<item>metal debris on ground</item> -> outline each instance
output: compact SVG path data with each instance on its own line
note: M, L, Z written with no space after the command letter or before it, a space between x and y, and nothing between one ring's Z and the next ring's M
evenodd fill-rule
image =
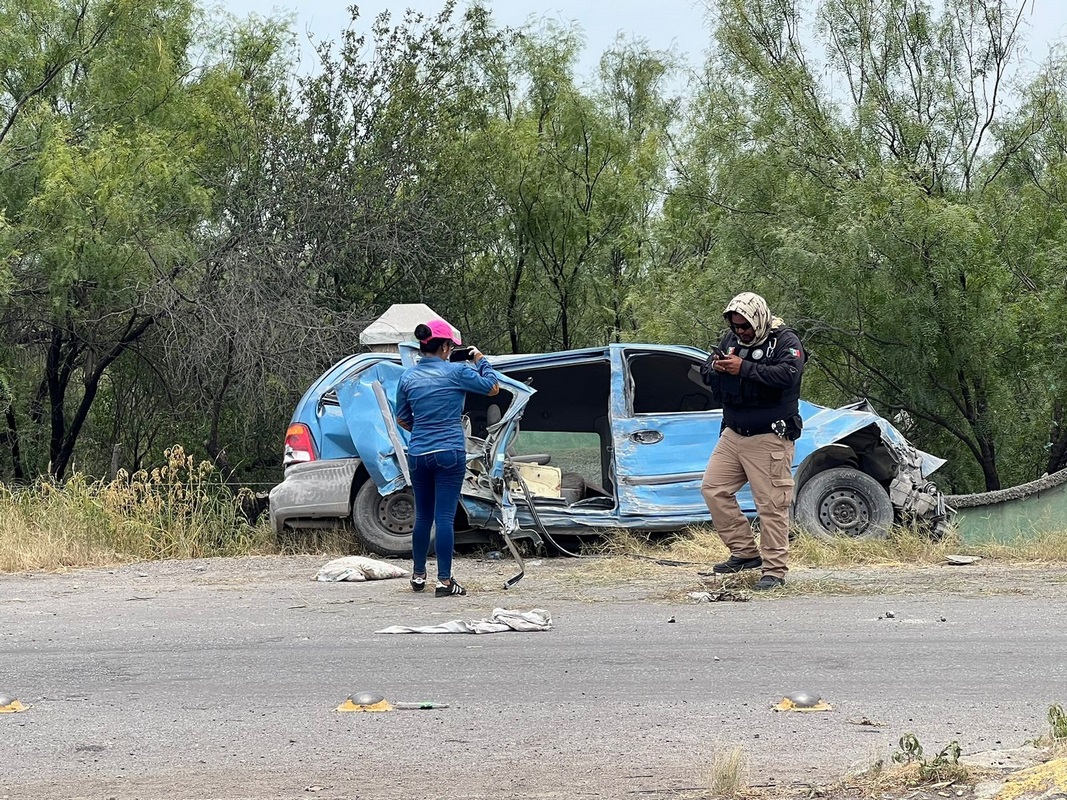
M847 720L848 723L864 727L875 728L884 726L884 723L872 721L867 717L865 716L857 720Z
M981 560L981 556L972 556L955 554L945 555L945 565L970 565L976 563Z
M802 691L798 691L785 696L773 709L777 711L801 711L808 712L832 710L832 706L822 700L820 696L814 693Z
M691 599L697 602L747 602L751 599L745 594L723 587L717 590L698 592L688 592L687 596Z

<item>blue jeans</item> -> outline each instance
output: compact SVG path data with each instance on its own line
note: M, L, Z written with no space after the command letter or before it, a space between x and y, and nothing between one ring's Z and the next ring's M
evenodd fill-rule
M410 460L410 472L416 515L412 537L413 557L413 573L425 574L432 526L436 527L435 545L438 580L450 580L454 545L454 524L466 468L466 455L463 450L453 451L442 451L412 456Z

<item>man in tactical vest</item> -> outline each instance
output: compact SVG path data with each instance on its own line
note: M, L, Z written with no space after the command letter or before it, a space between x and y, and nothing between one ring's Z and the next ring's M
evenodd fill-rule
M722 432L703 477L701 491L711 513L713 525L732 555L712 568L717 573L734 573L750 569L762 569L762 576L754 588L761 591L784 585L789 544L789 511L793 495L792 465L795 440L801 435L802 420L799 414L799 396L805 357L798 335L770 312L764 297L745 291L732 299L722 314L731 328L700 372L724 411ZM741 511L735 496L745 483L749 483L760 519L760 536L758 548L749 522Z

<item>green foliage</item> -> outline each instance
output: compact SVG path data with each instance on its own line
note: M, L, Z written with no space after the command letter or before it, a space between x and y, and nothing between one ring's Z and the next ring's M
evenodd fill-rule
M972 490L1019 482L1067 465L1067 382L1061 379L1067 238L1067 69L1061 56L1027 73L1020 58L1020 1L956 0L933 6L886 0L713 0L708 61L679 101L669 95L678 65L640 40L617 40L586 81L576 73L582 34L547 22L501 30L483 5L361 20L357 7L337 46L323 43L313 74L295 76L290 20L225 17L191 2L13 0L0 6L0 382L3 388L0 473L19 482L76 468L104 475L117 443L125 466L150 465L159 442L181 440L254 479L278 477L278 441L297 397L324 368L356 348L355 333L394 302L427 302L489 352L545 350L641 339L711 345L722 333L721 308L739 290L757 290L801 333L811 354L805 396L830 404L866 395L922 448L950 459L938 478L947 489Z
M917 737L911 732L900 737L897 750L891 756L895 763L907 765L914 764L918 767L918 778L920 783L929 783L959 778L965 769L959 765L959 758L962 752L959 743L954 740L931 758L924 757L923 747Z
M929 7L855 0L822 0L814 30L804 27L809 4L798 0L718 0L714 49L683 145L679 185L666 202L658 234L667 267L633 299L645 329L655 338L686 333L702 343L718 337L720 305L738 289L765 293L775 310L799 328L814 355L806 382L813 396L828 402L867 396L922 447L952 457L944 476L959 489L989 489L1037 477L1064 453L1061 389L1047 389L1059 347L1062 268L1045 271L1047 252L1061 249L1063 208L1047 191L1063 168L1063 152L1050 143L1062 136L1058 70L1030 77L1024 106L1013 110L1000 100L1009 76L1028 79L1020 73L1018 9L1000 0L947 4L939 16ZM827 48L824 74L813 68L811 37Z
M1047 715L1048 722L1050 727L1050 738L1055 742L1067 741L1067 714L1059 703L1054 703L1049 708Z

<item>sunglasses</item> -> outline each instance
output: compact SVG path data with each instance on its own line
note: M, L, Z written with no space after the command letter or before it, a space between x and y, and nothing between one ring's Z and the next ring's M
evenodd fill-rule
M736 323L731 321L729 325L732 330L736 332L750 330L754 329L752 324L746 321L741 323Z

